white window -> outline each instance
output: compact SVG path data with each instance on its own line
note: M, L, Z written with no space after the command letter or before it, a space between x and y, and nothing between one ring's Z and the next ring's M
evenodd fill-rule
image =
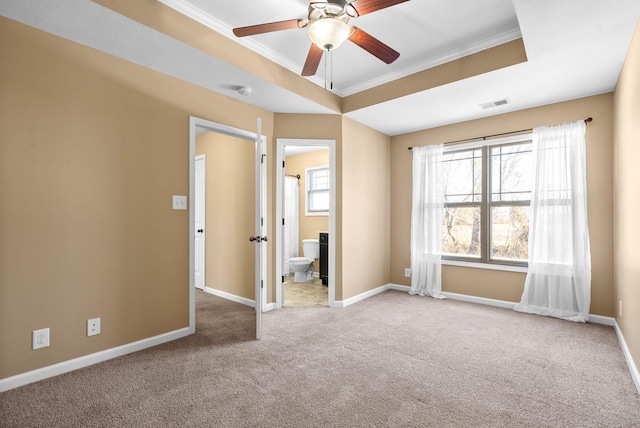
M444 192L443 247L443 258L457 260L519 265L526 266L528 258L529 207L532 187L533 165L531 141L527 140L497 145L482 145L463 149L445 148L443 159Z
M330 191L330 171L328 166L319 166L321 167L306 168L306 215L315 215L320 216L325 215L329 215Z

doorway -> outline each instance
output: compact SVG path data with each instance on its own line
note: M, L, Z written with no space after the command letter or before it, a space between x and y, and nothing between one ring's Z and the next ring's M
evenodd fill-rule
M260 315L266 296L265 278L266 274L266 239L255 239L264 236L263 225L267 225L265 197L266 168L263 163L265 137L257 138L260 133L260 123L258 119L258 133L241 130L201 119L190 117L189 158L190 171L189 196L189 323L191 332L195 332L195 288L202 284L197 279L199 274L204 277L203 291L256 308L256 338L260 337ZM203 205L201 198L197 198L196 191L203 192L203 187L208 189L207 205L211 214L221 218L197 220L198 214L208 211ZM203 161L196 161L196 155L205 155L207 170L196 172L196 165L202 165ZM197 247L201 241L209 241L209 251L204 250L207 260L201 256L202 248ZM196 185L196 176L209 175L205 180L206 186ZM207 263L211 267L207 273Z
M335 236L336 184L335 161L335 140L297 139L277 139L276 204L276 217L278 225L276 232L276 264L275 269L277 281L276 288L276 309L282 308L285 304L287 284L291 284L297 289L301 287L311 295L311 302L319 296L314 292L314 287L320 291L324 288L327 296L326 303L330 307L335 307L335 239L330 238ZM302 241L309 238L320 239L320 231L324 240L323 245L323 262L328 265L323 278L309 277L309 281L298 284L292 284L292 277L287 275L286 268L287 262L294 253L288 250L294 248L299 256L305 256L302 252L303 245ZM300 235L298 239L293 239L299 243L286 244L287 232L287 224L284 217L289 217L286 212L287 205L285 198L287 187L286 181L292 179L286 175L300 176L303 183L300 189L298 203L300 208L301 216L309 219L310 226L300 228ZM307 174L312 171L324 168L328 166L329 190L328 198L329 206L328 213L320 214L309 208L307 199ZM300 166L293 170L285 166L287 154L294 154L300 156L305 153L315 152L321 150L328 151L327 163L319 162L323 165L311 165L307 168ZM320 264L317 260L313 265L316 277L320 272ZM322 283L327 284L323 288ZM324 194L319 197L324 198Z

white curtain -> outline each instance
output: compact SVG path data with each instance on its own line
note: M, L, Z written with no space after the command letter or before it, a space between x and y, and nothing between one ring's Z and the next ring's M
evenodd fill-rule
M444 202L443 173L442 161L443 157L443 144L413 148L412 210L411 219L411 288L409 293L438 298L444 298L441 292L441 260Z
M587 218L585 122L579 122L550 127L542 127L533 129L534 182L531 204L529 238L529 264L522 301L514 308L518 311L551 316L578 322L587 322L590 305L591 270L590 246Z
M285 181L284 220L285 218L284 237L283 275L291 274L288 261L291 257L297 257L299 249L299 184L297 178L285 176Z

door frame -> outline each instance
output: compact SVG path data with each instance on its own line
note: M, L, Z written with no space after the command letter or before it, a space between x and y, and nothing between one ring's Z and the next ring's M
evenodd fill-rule
M189 120L189 192L188 200L189 220L189 333L195 333L195 155L195 148L196 144L197 128L203 128L209 131L218 133L242 139L257 143L258 139L257 132L248 131L199 118L190 115ZM260 296L255 296L263 302L266 302L267 285L268 281L265 275L264 279L265 285ZM258 168L255 174L260 174L262 169L262 175L263 183L266 183L266 168ZM263 202L262 207L265 228L268 223L267 218L266 204ZM267 269L266 263L267 257L262 257L262 264L260 272L266 273ZM266 146L266 137L262 134L260 139Z
M283 234L283 228L279 219L283 219L284 178L285 170L283 166L285 146L321 146L329 148L330 190L329 233L329 244L328 303L329 307L335 307L335 286L336 222L336 140L320 139L300 139L278 138L276 142L277 153L276 174L276 217L278 226L276 230L275 265L276 300L275 309L281 309L283 304L282 284Z

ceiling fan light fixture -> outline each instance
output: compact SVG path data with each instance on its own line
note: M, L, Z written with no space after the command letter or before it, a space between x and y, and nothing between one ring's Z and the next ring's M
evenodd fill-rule
M327 51L336 49L349 37L350 33L348 25L342 20L332 17L325 17L314 22L309 26L308 33L309 39L319 48Z

